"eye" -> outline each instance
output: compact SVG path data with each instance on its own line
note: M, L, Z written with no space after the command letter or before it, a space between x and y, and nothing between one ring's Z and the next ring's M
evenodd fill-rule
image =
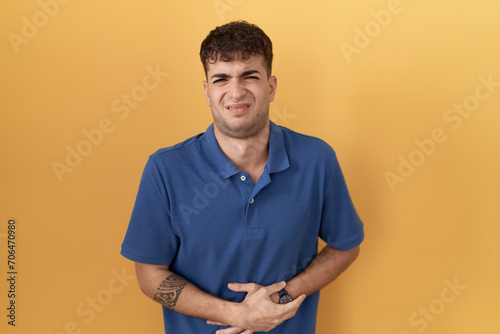
M228 80L224 78L219 78L221 79L218 79L212 82L215 84L216 83L218 83L223 82Z
M247 79L253 79L257 80L260 79L256 76L248 76L244 78Z

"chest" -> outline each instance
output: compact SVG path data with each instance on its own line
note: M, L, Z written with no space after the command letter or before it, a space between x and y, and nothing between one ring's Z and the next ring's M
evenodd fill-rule
M317 236L321 217L322 199L318 184L310 180L304 180L292 181L279 174L270 176L264 172L255 185L250 174L243 172L225 179L215 173L209 174L195 185L174 189L170 205L171 209L172 223L181 241L192 242L198 242L209 247L218 245L222 243L241 242L271 238L276 241L292 242L295 238L302 238L305 232Z

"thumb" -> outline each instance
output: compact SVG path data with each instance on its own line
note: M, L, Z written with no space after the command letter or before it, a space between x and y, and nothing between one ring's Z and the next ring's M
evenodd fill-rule
M240 292L253 292L257 290L258 290L258 286L254 283L229 283L228 286L229 289L233 291Z
M286 286L286 282L282 281L281 281L268 286L266 288L269 294L270 295L276 292L278 292L282 290Z

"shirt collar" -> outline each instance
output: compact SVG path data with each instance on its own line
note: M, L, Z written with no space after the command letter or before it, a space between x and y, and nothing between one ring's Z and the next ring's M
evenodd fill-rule
M269 153L268 161L266 167L269 173L281 172L289 167L289 162L287 153L284 141L284 137L282 129L275 124L274 122L270 121Z
M289 167L289 162L287 153L284 142L283 132L274 122L270 121L269 150L269 154L268 161L265 168L269 174L282 171ZM205 141L209 155L223 177L228 178L240 172L236 166L227 158L220 148L216 139L214 132L214 124L212 123L207 129L205 133Z

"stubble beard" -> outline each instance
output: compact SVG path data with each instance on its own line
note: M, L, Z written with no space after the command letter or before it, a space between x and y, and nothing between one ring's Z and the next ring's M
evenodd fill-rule
M261 132L265 129L269 121L269 110L267 110L257 114L254 118L243 124L239 125L234 125L227 121L221 116L212 109L212 113L216 127L223 135L229 138L238 139L242 140L247 139L258 137Z

